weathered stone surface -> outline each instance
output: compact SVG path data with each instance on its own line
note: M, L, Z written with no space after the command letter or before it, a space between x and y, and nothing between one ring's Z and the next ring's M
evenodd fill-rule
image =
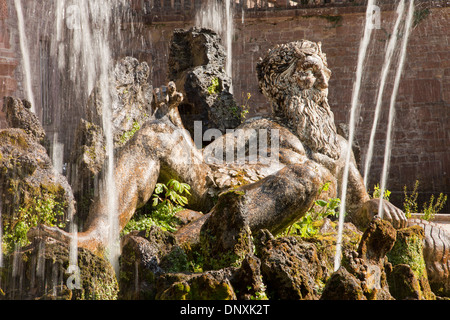
M176 272L187 271L187 260L186 255L178 244L176 239L173 235L154 226L149 231L133 232L125 236L122 240L122 249L120 275L119 281L120 287L120 298L129 300L146 299L155 299L157 293L156 282L159 276L168 272Z
M204 216L204 214L200 212L188 209L184 209L175 213L175 215L178 219L180 221L180 225L183 226L188 224Z
M258 297L259 294L265 294L265 285L263 282L261 270L261 262L259 258L254 255L247 255L243 260L240 267L234 271L229 279L232 286L236 294L237 300L249 300Z
M361 282L353 275L347 271L345 267L340 267L337 272L334 273L328 281L326 285L320 298L322 300L367 300L365 296L361 287Z
M174 31L170 49L168 65L168 76L170 81L175 81L178 89L183 93L185 100L180 106L180 113L186 128L193 137L194 131L194 121L202 121L202 135L208 129L217 129L224 134L227 129L235 128L242 122L242 108L237 105L229 91L231 84L231 78L225 72L225 52L218 35L211 30L207 29L192 28L186 31L179 29Z
M85 176L93 176L98 174L101 170L106 157L104 137L102 128L99 126L82 119L77 129L76 138L71 155L72 162L76 167L75 171L77 176L76 178L81 178ZM74 177L74 183L78 182Z
M343 255L340 267L331 277L326 284L321 299L378 300L392 300L388 285L386 278L386 260L385 255L392 247L395 241L396 234L395 230L389 222L376 218L374 218L362 236L357 250L343 250Z
M270 299L295 300L317 300L320 295L318 291L318 283L322 280L323 276L321 265L318 257L316 248L313 244L305 242L301 238L292 236L277 238L269 238L267 242L261 242L258 251L258 255L261 260L261 272L267 287L267 293Z
M389 278L390 283L394 281L393 287L395 288L393 295L398 299L405 299L434 300L435 296L430 287L428 280L427 270L424 258L423 241L425 237L423 227L416 225L407 228L401 229L397 231L397 239L392 249L388 254L389 261L394 267L392 274ZM410 271L403 267L396 268L397 265L407 265L412 270ZM400 280L403 286L398 285Z
M158 294L155 299L162 300L236 300L236 295L227 277L226 271L222 271L207 272L199 274L186 274L182 273L174 274L169 273L161 276L158 280Z
M389 222L376 218L372 220L372 221L368 228L365 231L362 237L358 250L359 257L364 260L371 263L378 264L383 263L384 259L386 255L393 247L396 240L397 234L396 230L392 226Z
M319 228L320 226L319 233L313 236L305 238L304 240L315 245L322 269L324 279L328 279L334 272L336 249L336 244L338 236L338 223L327 218L315 223ZM346 222L343 227L342 234L342 252L344 256L356 250L359 245L363 233L355 227L352 223Z
M6 257L5 268L1 269L1 288L5 294L4 299L23 300L33 299L58 300L112 300L117 299L119 289L114 271L108 261L101 258L82 248L78 248L77 257L78 274L75 268L70 271L70 251L68 245L50 238L35 238L31 244Z
M6 115L6 119L9 127L22 129L28 134L32 136L41 144L45 146L48 142L46 140L46 134L38 119L35 114L30 110L31 106L30 102L26 100L22 100L11 97L3 97L3 111Z
M72 188L74 195L77 200L77 212L78 224L82 229L84 221L87 219L89 208L99 184L99 174L102 170L106 159L106 148L102 128L81 118L81 120L77 129L76 137L70 158L70 163L68 169L68 178Z
M445 230L435 223L419 219L409 219L409 226L416 225L420 226L424 229L423 252L423 257L425 261L428 280L432 290L436 295L441 296L450 297L450 235Z
M294 165L284 168L273 175L267 177L253 184L245 185L221 194L216 205L212 210L211 215L203 225L200 236L202 242L208 249L208 253L214 259L223 259L225 253L230 252L235 258L244 256L250 252L251 244L248 240L251 232L256 232L262 229L266 229L275 234L281 232L289 225L301 217L312 204L321 184L320 177L314 173L313 166L305 165Z
M206 214L201 217L178 229L176 233L175 232L175 236L180 244L189 243L191 246L200 242L200 232L203 225L208 218L209 218L210 214Z
M146 62L140 62L136 59L132 57L125 57L116 63L114 70L110 76L106 85L99 82L91 94L86 109L87 121L88 121L103 128L103 118L106 112L103 108L108 108L108 114L110 114L112 125L111 129L114 137L114 142L116 146L123 145L142 124L147 120L153 118L155 110L152 108L153 94L153 88L147 81L150 70Z
M53 169L52 163L44 148L32 135L28 134L22 129L0 129L0 185L1 209L3 222L3 226L7 225L7 221L11 222L21 209L32 213L38 202L48 200L58 204L65 213L65 217L61 217L63 222L70 214L73 214L75 202L71 189L65 177L60 174Z
M409 265L405 264L398 264L394 266L392 271L388 273L389 288L392 295L396 300L422 300L425 298L422 292L421 284L416 275Z

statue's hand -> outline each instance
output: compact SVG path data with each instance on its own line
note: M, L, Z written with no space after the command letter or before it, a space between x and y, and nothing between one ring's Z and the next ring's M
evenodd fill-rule
M393 227L397 229L403 228L407 226L407 219L403 211L398 208L391 203L383 199L371 199L363 204L363 205L359 210L357 214L357 221L359 225L364 225L372 220L373 216L379 215L379 208L382 204L382 218L392 223Z

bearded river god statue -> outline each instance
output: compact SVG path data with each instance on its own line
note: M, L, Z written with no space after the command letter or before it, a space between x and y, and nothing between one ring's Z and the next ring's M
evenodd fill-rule
M124 146L117 150L114 161L114 178L117 195L120 230L124 227L136 210L147 202L152 194L158 179L174 178L189 184L192 189L189 205L193 208L207 213L201 232L201 237L208 245L213 253L220 254L235 247L240 237L265 228L274 234L279 233L306 213L318 196L320 188L327 182L331 185L325 197L338 197L345 163L345 155L350 146L344 138L337 134L332 113L327 100L329 78L331 74L320 44L304 40L278 46L268 52L267 56L258 63L257 68L260 89L273 105L273 119L256 118L250 119L235 129L241 134L228 133L217 138L204 149L198 149L184 129L177 107L183 98L172 83L162 90L155 90L152 105L158 111L156 119L147 121ZM346 210L350 221L361 228L366 227L378 210L379 205L383 201L384 219L391 221L395 228L406 227L407 220L403 212L385 200L371 199L366 190L353 156L349 172ZM105 247L108 239L108 205L106 190L101 190L90 208L84 231L77 234L78 246L97 251ZM254 132L265 132L268 141L265 150L271 157L257 157L258 161L251 161ZM73 235L62 230L45 226L40 226L29 231L29 236L46 235L64 241L69 241ZM223 151L231 146L233 162L224 161ZM214 236L214 241L207 240L210 235ZM216 204L212 199L218 195Z

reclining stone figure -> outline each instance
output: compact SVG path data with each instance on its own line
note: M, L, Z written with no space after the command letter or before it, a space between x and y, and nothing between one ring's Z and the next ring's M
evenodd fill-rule
M274 110L274 119L251 119L236 129L244 130L279 130L279 162L268 164L242 164L240 168L250 168L258 173L258 181L240 186L232 186L232 194L240 196L234 209L241 211L243 222L252 230L265 228L274 233L278 232L305 214L317 196L319 188L326 182L332 183L328 196L337 196L343 171L345 154L350 147L345 139L336 133L333 115L327 102L328 82L331 73L327 66L326 57L322 52L320 44L304 40L276 46L257 66L260 89L272 103ZM231 207L223 204L233 203L229 192L219 195L218 203L213 207L210 191L221 187L215 174L218 167L226 176L237 170L236 164L211 164L204 160L204 153L210 154L228 139L228 134L220 137L203 150L197 149L189 136L184 133L177 108L183 96L176 91L174 84L170 83L168 89L158 91L152 102L153 106L162 110L158 119L149 121L116 153L114 173L118 202L118 214L121 230L137 210L148 201L159 177L174 177L192 186L190 205L205 212L212 212L204 227L211 226L216 219L222 220L223 240L217 242L217 246L227 249L226 238L232 236L231 221L226 219L226 213ZM353 158L350 166L347 210L350 220L361 226L369 222L378 209L380 202L384 202L384 218L392 222L398 228L406 225L406 219L402 211L384 200L370 198L364 187L362 179ZM108 211L106 191L102 190L91 206L84 230L77 235L78 245L94 251L104 248L108 237ZM30 237L41 233L69 242L71 234L59 229L41 226L30 231Z

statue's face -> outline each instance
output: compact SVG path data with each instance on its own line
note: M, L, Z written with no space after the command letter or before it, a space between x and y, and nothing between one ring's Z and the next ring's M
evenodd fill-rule
M303 59L299 60L297 64L295 73L293 75L295 78L301 89L305 90L313 88L317 89L321 91L327 91L328 86L328 82L331 76L331 72L324 63L324 62L320 56L316 54L308 55Z

